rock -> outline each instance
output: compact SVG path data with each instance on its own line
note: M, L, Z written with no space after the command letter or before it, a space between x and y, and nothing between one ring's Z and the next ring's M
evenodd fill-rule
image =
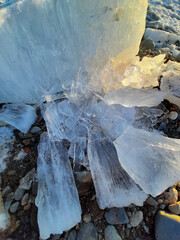
M166 206L164 205L166 204L160 204L159 208L162 210L164 210Z
M149 39L146 39L142 41L141 46L143 48L146 50L150 50L154 51L155 47L155 44L153 40Z
M158 201L158 204L162 204L163 203L163 199L158 199L157 203Z
M22 199L21 200L21 205L24 206L27 204L29 197L29 193L25 193Z
M178 113L175 111L171 111L168 116L169 119L172 120L176 120L178 116Z
M110 211L105 212L105 218L107 222L108 223L112 225L125 224L129 223L129 219L124 208L113 208L109 210Z
M108 225L105 229L105 240L122 240L122 239L117 232L114 226L112 226Z
M31 203L27 203L29 204L25 205L23 209L25 210L23 211L28 211L31 207Z
M76 187L77 185L78 192L80 196L84 195L90 188L92 184L92 179L90 171L83 171L79 172L76 172L75 175Z
M170 187L168 192L164 192L164 197L165 195L166 201L167 199L169 204L170 204L174 203L178 201L178 192L174 187Z
M33 182L32 185L32 193L35 197L37 195L38 185L38 183L37 182Z
M2 193L2 197L5 198L6 198L7 195L12 192L12 190L10 186L6 186L3 190Z
M178 54L175 59L177 62L180 62L180 54Z
M25 189L23 189L19 187L18 187L15 192L14 195L15 200L17 201L21 200L25 192Z
M158 206L158 204L155 199L154 199L151 197L149 197L146 202L150 205L156 207Z
M14 197L14 193L12 192L8 194L6 198L5 205L5 209L8 210L12 202Z
M138 211L134 213L133 213L131 217L130 218L130 224L133 226L131 227L136 227L142 222L143 218L143 212L142 211Z
M69 232L67 240L76 240L76 230L72 229L74 230L72 230Z
M95 227L93 223L91 222L89 223L83 223L81 226L79 231L78 232L76 240L98 240L98 235Z
M91 220L91 215L90 214L86 214L83 216L83 220L85 223L89 223Z
M19 187L23 189L29 190L31 186L33 178L35 177L35 168L31 169L20 181L20 185Z
M35 133L39 133L41 130L41 128L37 126L33 126L30 131L30 133L35 134Z
M170 212L178 215L180 214L180 200L179 202L172 204L169 205L168 208Z
M13 203L10 207L10 211L11 213L15 213L16 212L19 205L19 202L17 202Z
M155 221L155 234L156 240L179 240L180 238L180 217L176 215L167 213L168 212L163 211L159 211L156 216Z
M13 176L17 174L16 171L17 170L9 170L7 173L8 176Z
M24 141L23 139L23 144L26 146L30 144L31 142L31 140L29 139L25 139Z

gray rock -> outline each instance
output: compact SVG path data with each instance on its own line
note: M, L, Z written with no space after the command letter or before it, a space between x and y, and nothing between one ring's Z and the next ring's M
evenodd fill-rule
M174 203L178 201L178 192L174 187L170 187L168 192L164 192L164 196L168 202L170 204Z
M76 230L72 229L74 230L72 230L69 232L67 240L76 240Z
M150 205L156 207L158 206L158 204L155 199L154 199L151 197L149 197L146 202Z
M29 193L25 193L22 199L21 200L21 205L24 206L26 205L29 199Z
M168 212L163 211L159 211L156 216L155 221L155 234L156 240L179 240L180 238L180 217L176 215L167 213Z
M159 206L161 210L164 210L166 206L164 205L166 204L160 204L160 206Z
M176 120L178 116L178 113L175 111L171 111L168 116L169 119L172 120Z
M107 212L105 212L105 218L107 222L108 223L112 225L125 224L129 223L129 219L124 208L113 208L111 209Z
M12 192L12 190L10 186L6 186L3 190L2 193L2 197L5 198L8 194Z
M180 54L178 54L175 59L177 62L180 62Z
M155 48L155 44L153 40L149 39L146 39L142 41L141 47L145 49L146 50L152 50L152 52Z
M5 205L5 209L8 210L12 202L14 197L14 193L12 192L8 194L6 198Z
M117 232L114 226L112 226L108 225L105 229L105 240L122 240L122 239Z
M172 204L169 205L168 208L170 212L178 215L180 214L180 200L179 202Z
M90 214L86 214L83 216L83 220L85 223L89 223L91 220L91 215Z
M17 202L13 203L10 207L10 211L11 213L15 213L16 212L19 205L19 202Z
M142 211L138 211L134 213L133 213L131 217L130 218L130 224L133 226L131 227L136 227L142 222L143 218L143 212Z
M37 126L33 126L30 131L30 133L34 134L35 133L39 133L41 130L41 128Z
M17 200L17 201L22 199L23 195L24 197L25 189L23 189L18 187L15 192L14 195L15 200Z
M86 170L80 172L76 172L75 174L75 178L76 184L78 191L79 195L81 196L85 194L90 188L92 184L92 180L91 173L90 171L84 171Z
M93 223L91 222L89 223L83 223L81 226L79 231L78 232L76 240L98 240L98 235L95 227Z

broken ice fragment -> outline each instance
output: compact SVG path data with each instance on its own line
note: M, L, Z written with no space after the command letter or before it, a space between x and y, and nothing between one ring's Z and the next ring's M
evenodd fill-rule
M102 130L98 127L95 126L91 128L93 129L89 129L88 153L90 168L93 180L95 186L96 194L99 206L101 209L115 207L122 207L127 206L133 203L137 205L142 205L145 200L147 196L141 189L129 176L123 168L119 162L115 147L114 146L112 141L103 134Z
M10 152L12 149L12 143L14 139L14 134L13 130L15 130L11 127L0 127L0 172L2 172L4 171L6 167L5 160L10 156Z
M126 107L144 107L142 106L151 107L156 106L162 102L166 94L166 92L162 92L154 89L143 89L127 88L123 88L125 89L120 89L116 91L113 91L106 95L105 96L103 100L108 104L110 105L115 104L120 104Z
M0 120L13 126L19 130L24 133L27 133L31 126L35 121L37 116L36 113L35 109L32 106L23 104L5 104L0 111Z
M60 141L50 141L46 135L42 135L38 149L38 164L37 168L38 190L36 201L36 204L38 208L38 223L40 231L40 236L44 239L48 238L52 234L60 234L64 231L68 230L75 226L81 219L81 209L78 194L73 175L71 166L68 157L66 149Z
M180 181L180 176L179 172L180 164L180 140L176 139L171 139L161 135L156 132L148 132L141 129L137 129L130 127L127 131L118 138L114 143L118 154L119 160L125 170L129 175L146 193L150 194L155 197L160 194L170 186Z
M10 216L7 210L5 210L3 201L2 196L1 190L0 192L0 232L5 230L11 225L11 221Z

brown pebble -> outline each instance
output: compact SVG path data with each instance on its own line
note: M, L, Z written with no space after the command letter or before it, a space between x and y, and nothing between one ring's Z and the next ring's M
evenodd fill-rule
M164 192L164 196L167 201L168 199L168 203L170 204L174 203L178 201L178 192L174 187L170 187L168 192Z
M22 141L24 142L23 143L25 146L30 145L31 141L30 139L26 139Z
M158 204L162 204L163 203L163 199L159 199L157 200Z
M29 204L25 205L23 209L26 211L30 209L31 207L31 203L27 203Z
M78 223L75 228L76 228L77 231L80 227L80 224Z

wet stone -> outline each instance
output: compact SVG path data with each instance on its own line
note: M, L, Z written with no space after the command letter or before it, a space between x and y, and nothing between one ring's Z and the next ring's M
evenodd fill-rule
M2 197L5 198L8 194L12 192L12 190L10 186L6 186L3 190L2 193Z
M78 230L77 239L75 240L98 240L98 235L95 227L93 223L91 222L89 223L83 223L81 226L79 232Z
M143 218L143 212L142 211L138 211L134 213L133 213L131 217L130 218L130 224L133 226L131 227L136 227L142 222Z
M25 193L22 199L21 200L21 205L24 206L27 204L29 197L29 193Z
M72 229L74 230L72 230L69 232L67 240L76 240L76 234L77 236L76 231L77 230Z
M106 227L105 230L105 240L122 240L122 239L117 232L114 226L110 226L110 225Z
M30 131L30 133L35 134L35 133L39 133L41 130L41 128L37 126L33 126Z
M19 188L17 188L14 194L15 201L16 199L17 201L22 199L23 196L25 192L25 189Z
M15 213L16 212L19 205L19 202L17 202L13 203L10 207L10 211L11 213Z
M129 219L124 208L113 208L111 209L107 212L105 212L105 218L107 222L108 223L114 225L122 224L126 224L129 223Z

